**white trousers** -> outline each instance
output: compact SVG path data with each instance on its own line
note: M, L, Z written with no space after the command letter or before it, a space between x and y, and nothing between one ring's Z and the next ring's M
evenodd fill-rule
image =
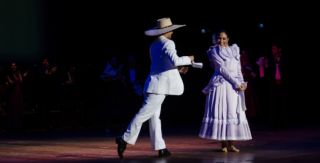
M158 150L166 148L166 146L162 136L161 124L160 115L161 110L161 106L166 96L167 95L151 94L146 94L144 98L144 102L143 105L133 119L122 137L128 144L130 144L134 145L136 142L141 129L142 125L145 121L149 120L149 127L151 142L151 146L152 146L154 150Z

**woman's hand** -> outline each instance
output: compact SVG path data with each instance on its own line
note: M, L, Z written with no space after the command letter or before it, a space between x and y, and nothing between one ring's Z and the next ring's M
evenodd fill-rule
M247 88L247 82L243 82L245 83L241 83L240 86L239 86L235 89L238 91L245 91Z
M247 88L247 82L245 82L241 84L239 88L240 91L245 91Z

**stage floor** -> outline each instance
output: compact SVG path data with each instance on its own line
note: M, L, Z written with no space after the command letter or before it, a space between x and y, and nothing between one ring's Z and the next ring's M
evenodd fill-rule
M317 129L289 129L291 130L273 131L253 131L253 141L238 142L237 145L240 149L240 153L222 153L218 151L220 143L210 140L199 139L196 134L190 133L168 134L164 134L167 146L173 154L171 157L164 159L158 159L156 152L151 149L149 142L149 137L145 134L141 136L135 146L128 146L123 160L118 159L114 137L107 134L105 136L90 134L83 136L83 134L65 135L54 134L57 136L25 136L21 135L13 137L8 136L0 138L0 162L22 162L26 163L33 162L45 163L52 162L117 162L137 163L139 162L170 163L174 162L193 163L197 162L206 163L258 163L262 162L275 163L300 162L308 163L315 162L320 162L320 131Z

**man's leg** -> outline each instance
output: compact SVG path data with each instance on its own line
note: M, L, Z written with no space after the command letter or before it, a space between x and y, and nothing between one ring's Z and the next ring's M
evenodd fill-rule
M122 137L124 141L130 144L134 145L137 139L143 123L149 119L159 110L160 113L159 105L160 107L165 98L165 95L151 94L146 94L145 97L144 103L142 107L139 112L135 115L134 119L133 119Z
M161 105L159 105L157 110L154 115L150 118L149 123L149 127L151 142L151 144L155 151L156 150L165 149L166 147L165 143L162 136L161 124L160 115L161 109Z
M163 138L162 136L161 123L160 117L161 109L161 105L159 105L157 110L154 115L150 118L149 123L149 127L151 140L151 144L154 149L158 151L158 156L161 158L171 156L171 152L167 149Z

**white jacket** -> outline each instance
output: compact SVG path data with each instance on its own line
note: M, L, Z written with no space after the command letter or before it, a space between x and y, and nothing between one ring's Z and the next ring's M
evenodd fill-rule
M191 65L191 59L187 56L178 57L174 42L170 40L163 36L161 36L151 44L150 51L151 64L150 73L146 80L144 88L144 92L149 93L159 94L174 95L181 95L184 91L184 85L179 72L177 66L187 65Z

